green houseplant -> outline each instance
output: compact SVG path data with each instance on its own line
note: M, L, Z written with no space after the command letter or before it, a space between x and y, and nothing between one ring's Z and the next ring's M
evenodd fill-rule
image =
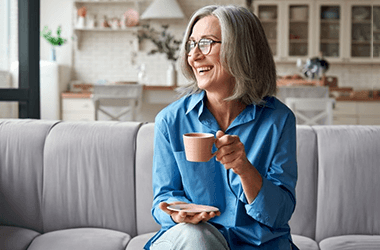
M52 35L52 31L47 27L49 26L45 26L43 30L41 31L41 35L48 43L52 45L50 61L56 61L56 57L55 48L56 46L60 46L66 43L67 41L67 39L61 37L61 30L62 32L61 26L58 26L56 33L56 37Z
M167 71L167 85L172 86L177 86L177 72L175 68L175 63L178 58L178 52L180 47L181 41L176 39L173 35L168 32L169 25L162 25L162 30L158 31L152 27L148 24L142 26L142 28L138 31L137 35L139 44L141 44L144 40L148 40L152 42L155 46L155 48L150 50L147 55L152 55L157 53L160 54L165 54L167 59L170 61L169 67Z
M162 30L158 31L149 25L147 24L142 26L142 27L137 33L138 41L140 45L144 40L150 40L154 44L156 48L148 52L148 55L159 53L165 54L168 60L175 62L178 58L177 52L179 49L181 42L180 40L176 40L174 36L168 32L169 25L162 25Z

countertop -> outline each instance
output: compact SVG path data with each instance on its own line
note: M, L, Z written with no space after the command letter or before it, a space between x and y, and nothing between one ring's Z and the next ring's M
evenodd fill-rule
M74 92L66 91L68 92L63 92L61 95L62 98L90 98L92 93L88 91L89 92ZM178 87L176 86L156 86L144 85L143 88L143 90L156 90L161 91L159 90L166 91L173 91Z
M363 102L380 102L380 97L368 97L362 98L364 97L345 96L341 96L339 97L335 97L336 101L342 101ZM91 98L91 92L81 92L77 93L73 92L63 92L61 95L62 98ZM173 91L178 87L176 86L154 86L144 85L143 89L149 91L149 90L154 91ZM352 91L352 88L332 88L329 90L334 91Z

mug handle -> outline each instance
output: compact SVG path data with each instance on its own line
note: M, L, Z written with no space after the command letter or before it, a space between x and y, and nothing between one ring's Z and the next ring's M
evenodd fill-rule
M213 153L212 154L209 160L211 160L215 155L216 157L216 155L218 151L218 149ZM217 139L215 137L214 141L214 145Z

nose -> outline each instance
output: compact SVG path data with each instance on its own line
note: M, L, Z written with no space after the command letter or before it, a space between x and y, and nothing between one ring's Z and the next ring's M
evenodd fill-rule
M192 49L188 55L189 59L196 60L202 58L204 56L202 52L200 50L198 46L194 46L196 47Z

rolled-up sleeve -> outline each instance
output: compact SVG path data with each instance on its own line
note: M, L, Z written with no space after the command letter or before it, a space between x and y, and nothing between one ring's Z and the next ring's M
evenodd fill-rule
M295 208L296 201L295 198L295 189L297 177L296 146L296 128L294 115L290 114L285 122L277 144L268 170L263 178L263 184L257 196L253 202L248 204L244 194L241 195L240 199L245 203L247 214L259 222L271 228L278 228L288 223Z

